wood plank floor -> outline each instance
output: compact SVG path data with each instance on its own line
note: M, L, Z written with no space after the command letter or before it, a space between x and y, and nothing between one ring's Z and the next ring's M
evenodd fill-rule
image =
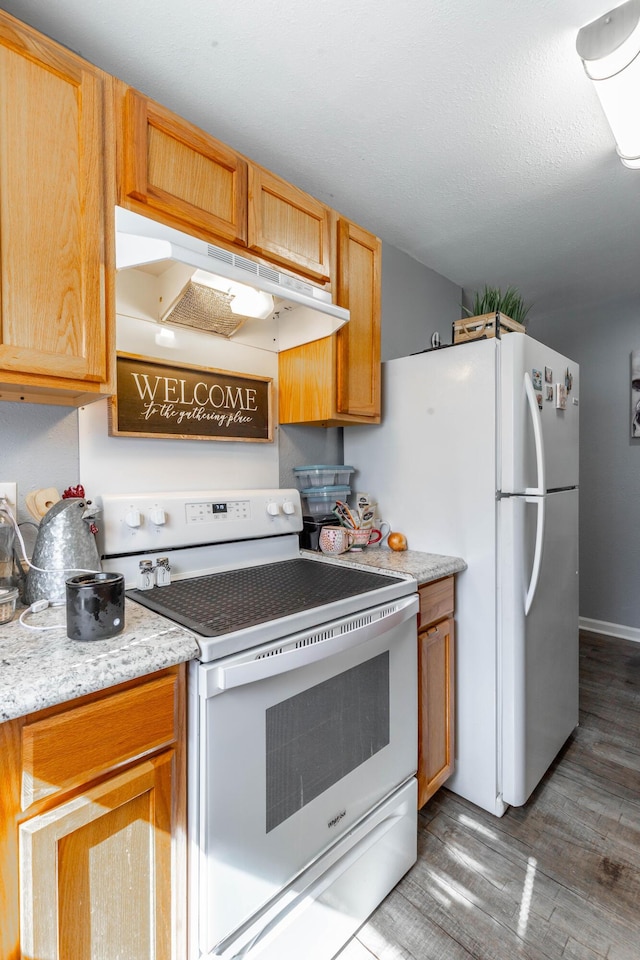
M342 960L555 960L640 960L640 644L585 633L581 634L580 724L527 804L498 819L443 789L419 812L418 862L394 889L338 957Z

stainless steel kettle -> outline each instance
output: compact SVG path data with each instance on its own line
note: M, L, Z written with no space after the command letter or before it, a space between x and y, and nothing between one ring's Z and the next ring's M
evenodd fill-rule
M91 527L98 511L94 505L82 498L67 498L59 501L50 508L40 523L31 561L36 569L30 568L27 575L25 602L29 604L41 599L65 601L66 597L65 579L80 573L101 571L101 564L94 534Z

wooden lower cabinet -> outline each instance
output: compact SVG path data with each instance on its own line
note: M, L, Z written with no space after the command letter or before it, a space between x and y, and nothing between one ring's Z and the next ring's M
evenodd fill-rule
M132 960L171 960L170 900L171 896L171 805L173 750L133 767L21 825L19 832L21 923L21 950L28 957L55 957L64 960L111 960L120 956Z
M454 760L454 683L455 679L454 608L454 578L451 576L420 587L420 616L418 638L418 805L419 809L437 791L453 772Z
M4 787L0 804L0 908L4 920L0 927L0 956L5 960L32 958L39 960L180 960L186 956L185 754L184 749L185 672L182 666L68 704L0 725L0 773ZM85 747L85 784L82 779L82 743ZM53 760L46 755L47 745L56 746ZM101 758L103 770L96 769L96 756ZM72 772L65 771L65 754ZM45 770L50 782L43 786Z

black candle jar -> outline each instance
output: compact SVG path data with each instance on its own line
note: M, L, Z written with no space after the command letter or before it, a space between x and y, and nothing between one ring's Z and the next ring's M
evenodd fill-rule
M103 639L118 635L124 628L124 609L125 589L124 576L118 573L96 572L76 576L66 579L66 606L67 634L70 639L85 641Z

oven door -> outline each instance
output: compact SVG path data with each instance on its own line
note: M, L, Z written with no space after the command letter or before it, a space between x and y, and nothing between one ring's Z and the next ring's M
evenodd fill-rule
M361 821L375 805L415 773L417 765L416 595L412 595L217 662L191 665L190 792L191 909L197 908L196 931L201 956L206 955L260 912L269 910L281 890Z

